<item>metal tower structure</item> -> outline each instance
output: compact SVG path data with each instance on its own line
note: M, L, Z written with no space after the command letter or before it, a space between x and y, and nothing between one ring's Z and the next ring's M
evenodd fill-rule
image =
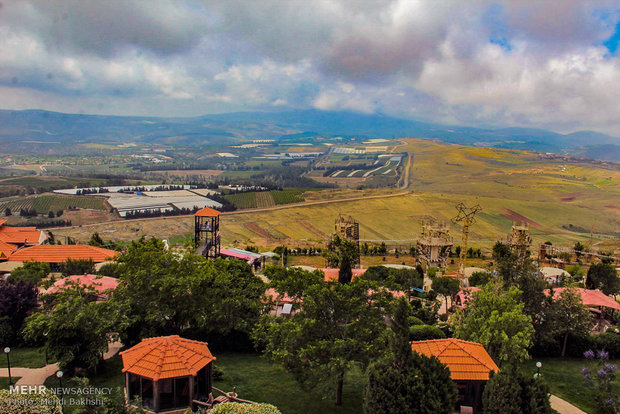
M459 223L463 226L462 235L462 244L459 261L459 269L458 274L462 285L465 274L465 266L470 226L475 223L475 215L481 211L482 209L480 205L476 205L472 207L468 207L462 202L455 206L458 212L457 216L452 219L453 224Z

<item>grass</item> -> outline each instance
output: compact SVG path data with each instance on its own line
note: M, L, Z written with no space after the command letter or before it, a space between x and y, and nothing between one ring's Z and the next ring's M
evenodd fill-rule
M522 370L533 375L536 371L535 363L538 361L542 362L541 373L545 379L550 388L551 393L567 401L585 411L589 413L597 413L599 412L592 398L592 389L588 387L580 371L589 361L582 359L577 359L567 358L563 359L555 358L542 358L544 359L531 360L526 362L521 365ZM620 379L616 379L613 386L616 395L620 395ZM620 360L613 360L612 363L619 364Z
M293 377L280 366L256 354L216 353L216 364L224 373L222 380L214 382L214 386L229 393L235 386L240 397L254 401L274 404L284 413L290 414L314 412L352 414L362 412L362 395L364 376L361 370L354 370L345 377L343 397L343 404L340 408L334 405L335 387L320 385L316 388L310 389L304 389L295 381ZM112 388L123 387L122 360L118 355L105 362L103 372L89 379L89 385L98 388ZM51 376L45 382L46 386L55 388L59 386L58 378ZM77 382L72 378L63 377L63 387L75 386ZM78 412L78 407L65 406L63 412L70 413Z
M0 390L9 388L9 378L7 377L0 377ZM12 380L14 386L15 384L21 377L16 377L14 376L11 378Z
M256 354L217 354L217 365L224 371L223 380L215 382L214 386L225 391L229 391L235 386L240 397L254 401L274 404L284 413L290 414L301 413L362 413L362 394L364 378L361 370L355 370L345 377L343 399L343 404L340 408L334 405L335 387L320 385L316 388L310 389L302 389L292 376L278 365Z
M46 365L45 357L45 353L42 348L11 348L10 357L11 367L36 368L42 367ZM4 353L0 357L0 368L7 368L7 359ZM53 363L50 357L49 363Z

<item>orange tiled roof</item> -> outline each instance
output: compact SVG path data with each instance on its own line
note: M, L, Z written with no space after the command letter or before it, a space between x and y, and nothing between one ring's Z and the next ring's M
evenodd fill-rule
M452 380L488 380L490 371L499 371L498 367L481 344L452 338L435 340L419 341L411 342L412 350L421 354L428 356L435 356L445 365L450 369Z
M144 339L138 344L131 348L120 353L123 361L123 372L128 372L155 380L187 376L196 376L198 371L208 364L216 359L209 350L206 343L182 338L177 335L162 337L156 337Z
M620 304L614 299L606 295L602 291L582 288L572 288L581 298L583 304L587 306L604 307L620 310ZM566 288L553 288L554 295L553 298L558 299ZM544 292L548 297L551 293L550 289L546 289Z
M205 217L216 217L220 215L220 212L216 210L206 207L197 211L194 215L194 216Z
M28 241L28 244L39 244L46 239L45 233L33 227L9 227L0 225L0 240L7 243L24 244Z
M0 240L0 259L6 260L17 248L17 246L9 243L3 242L5 241Z
M9 257L8 261L35 261L53 263L62 263L69 259L91 259L97 263L109 260L119 254L116 251L87 245L38 245L17 250Z

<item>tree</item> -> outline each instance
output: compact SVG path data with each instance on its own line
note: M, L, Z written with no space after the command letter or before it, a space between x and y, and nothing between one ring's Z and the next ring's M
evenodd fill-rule
M63 370L70 370L79 367L89 370L95 369L101 359L101 355L107 350L108 342L115 338L114 332L122 326L123 315L107 302L97 302L93 291L78 285L72 285L57 293L55 299L47 303L45 308L27 318L24 333L26 339L36 342L44 340L47 351L56 359Z
M301 311L289 318L262 315L252 335L256 343L264 348L264 354L283 365L300 383L309 386L328 384L336 386L336 405L342 404L342 391L345 373L355 365L366 366L370 361L385 351L386 339L382 308L386 306L392 295L382 291L376 284L359 279L347 285L336 282L324 282L308 286L303 295L303 304Z
M61 264L60 269L63 276L91 274L95 273L95 265L93 259L73 259L69 258Z
M328 243L327 250L323 252L323 256L326 258L329 267L339 267L339 282L343 284L351 283L352 277L352 266L357 263L360 255L358 246L352 241L340 237L337 235Z
M165 248L161 239L141 239L131 243L125 252L117 258L120 265L115 271L124 282L112 293L111 302L129 316L129 322L119 330L124 344L131 345L148 336L179 334L189 332L200 337L216 334L218 338L237 332L249 334L262 309L261 297L266 287L261 279L253 274L248 264L238 260L208 260L201 256L189 254L180 257Z
M8 207L6 207L5 212L5 216L7 216L7 217L12 215L11 209Z
M469 278L469 285L472 286L481 286L485 285L491 280L492 274L488 272L484 272L478 271L479 272L474 272Z
M587 252L587 247L580 242L576 242L573 248L574 251L577 258L579 259L583 253L583 252Z
M454 411L457 395L456 387L450 377L450 373L447 367L434 357L430 358L412 352L408 336L408 316L411 311L406 300L402 298L397 301L395 314L392 321L391 352L368 367L366 384L364 392L364 413L450 413Z
M550 414L554 412L551 408L549 398L549 389L543 379L538 377L536 378L527 377L522 374L516 369L512 368L500 371L500 372L493 375L487 383L482 396L483 410L484 414L518 414L522 413L541 414Z
M460 288L460 284L458 279L451 277L435 277L432 282L432 289L439 294L443 296L446 304L446 314L448 311L448 298L451 298L459 292Z
M54 218L55 216L54 212L53 211L49 211L48 214L48 218Z
M282 414L274 405L262 403L256 404L236 403L232 403L221 403L214 406L215 407L208 412L211 414Z
M3 328L0 335L0 343L7 344L14 344L17 334L21 329L25 319L28 314L37 304L38 291L34 285L25 281L21 280L11 284L5 281L0 279L0 321L5 321Z
M586 287L589 289L598 289L608 295L614 295L620 292L620 278L615 269L611 264L598 263L591 266L587 272L586 281Z
M522 361L528 358L528 349L531 344L531 338L534 330L532 326L531 317L523 312L524 305L517 300L522 291L513 286L505 291L500 282L490 282L479 291L473 293L473 298L464 310L458 309L451 322L455 330L455 337L481 343L489 353L493 359L501 363Z
M381 285L390 289L408 292L411 287L421 287L423 282L422 277L415 269L400 269L390 268L383 266L370 266L361 277L367 280L378 281Z
M10 275L7 280L10 283L15 283L21 280L37 286L44 278L46 278L51 271L49 263L31 261L23 262L23 265L11 271Z
M563 341L561 357L565 356L569 334L574 337L587 337L591 330L593 324L591 315L588 309L583 303L579 294L574 289L566 289L561 292L559 297L551 302L551 310L547 315L551 323L547 325L555 336L559 335L563 337Z

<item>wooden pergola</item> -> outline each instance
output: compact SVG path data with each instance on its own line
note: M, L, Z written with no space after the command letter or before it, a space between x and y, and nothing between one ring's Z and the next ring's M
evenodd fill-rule
M123 361L123 373L125 373L125 392L129 401L140 400L143 406L156 413L171 410L185 409L191 406L193 400L208 399L212 389L212 362L216 359L209 350L206 343L182 338L177 335L172 336L148 338L131 348L120 353Z

